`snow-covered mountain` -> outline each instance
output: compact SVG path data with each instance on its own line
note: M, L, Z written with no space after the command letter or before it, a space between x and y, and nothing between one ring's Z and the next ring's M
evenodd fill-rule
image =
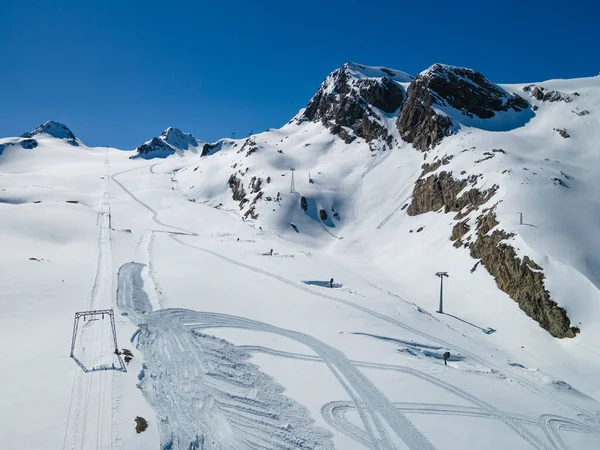
M169 127L162 132L160 136L155 137L136 148L134 154L129 158L140 158L144 159L165 158L171 155L176 154L183 156L184 152L199 153L203 156L207 154L213 149L218 146L218 143L212 144L196 140L192 134L183 132L177 128Z
M600 77L505 85L495 83L472 69L436 64L413 76L399 70L348 63L328 75L307 104L284 126L251 136L208 143L172 127L132 151L87 147L64 126L51 121L20 137L0 139L0 249L0 270L1 340L19 343L0 370L0 394L11 406L0 412L0 436L7 448L87 448L326 449L587 449L600 448L600 360L600 153ZM116 355L106 317L92 317L75 330L74 363L65 356L73 331L73 311L115 309L118 344L132 351L127 365ZM135 433L135 417L149 419L147 432ZM441 315L439 272L447 272ZM32 360L47 372L44 383L30 367ZM41 424L42 429L30 434L29 423Z
M575 173L579 164L572 157L577 153L593 158L596 117L588 112L595 107L597 78L500 87L474 70L436 64L414 77L395 70L374 68L348 63L328 76L305 109L285 127L252 136L215 156L178 170L176 178L184 191L195 200L221 204L282 233L292 221L314 240L333 234L339 238L363 229L378 215L383 224L372 227L372 241L381 238L388 246L417 244L428 232L400 237L383 229L418 223L431 220L431 213L449 214L450 224L435 231L447 237L447 246L460 247L495 278L499 288L510 295L526 313L556 337L573 337L589 312L589 301L571 294L585 288L600 265L595 250L576 264L571 253L584 254L591 243L581 242L566 252L559 243L569 235L569 241L576 241L581 233L561 211L580 208L586 223L597 223L594 193L598 187L593 176ZM289 195L291 168L295 167L296 195ZM574 271L564 279L556 274L557 264ZM540 229L536 221L552 223L543 233ZM385 193L403 193L401 201ZM515 221L523 212L526 224ZM367 204L378 202L377 213ZM568 319L567 305L576 319ZM596 235L595 224L589 234ZM346 245L335 241L338 248Z
M20 137L30 139L39 136L49 136L54 138L63 140L74 146L79 146L81 143L67 126L61 123L52 121L48 121L29 132L23 133Z

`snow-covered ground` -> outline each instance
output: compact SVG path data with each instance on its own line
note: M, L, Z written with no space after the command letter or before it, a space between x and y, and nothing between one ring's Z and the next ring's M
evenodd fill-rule
M600 449L600 256L600 217L597 144L600 140L600 78L539 83L550 89L580 94L573 102L539 103L539 110L521 127L497 133L468 122L428 154L426 162L452 155L450 162L436 170L480 172L479 189L499 184L497 217L503 229L514 232L519 255L528 255L544 268L548 289L581 331L574 339L555 339L525 315L482 267L470 273L475 261L450 241L451 215L435 212L410 217L404 211L425 156L401 141L393 150L372 152L362 138L348 145L319 123L292 121L284 127L239 140L224 140L207 157L187 150L162 159L130 159L134 152L71 144L62 135L34 134L39 146L26 150L17 138L0 139L0 336L4 348L0 379L0 436L3 448L101 449L331 449ZM119 349L129 349L134 357L126 364L114 351L109 316L80 319L73 359L69 357L75 311L114 308ZM241 211L229 183L231 174L239 174L248 200ZM437 314L440 270L449 271L444 294L444 314ZM136 434L134 418L146 418L148 430ZM260 191L253 213L241 218ZM564 139L553 128L566 128L572 137ZM299 207L301 196L309 199L306 212ZM289 192L293 166L296 192ZM379 67L362 75L381 76ZM520 92L520 86L503 86L509 92ZM319 220L320 208L328 212L327 220ZM444 352L452 354L445 366Z

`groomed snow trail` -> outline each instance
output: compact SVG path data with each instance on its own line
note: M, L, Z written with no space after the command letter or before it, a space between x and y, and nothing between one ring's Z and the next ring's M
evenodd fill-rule
M97 318L91 318L85 321L81 320L78 329L74 354L85 366L88 372L84 372L78 365L75 370L72 393L62 449L78 450L113 449L113 416L112 411L114 394L113 390L115 370L106 370L112 363L116 363L110 321ZM113 284L111 234L109 213L100 212L98 222L99 228L95 271L93 283L89 297L81 309L107 309L113 307ZM108 189L108 160L104 160L106 173L103 179L103 204L109 203L110 193Z
M117 299L119 309L140 327L137 346L143 353L146 359L139 386L157 414L162 449L305 449L328 450L333 448L330 433L317 427L304 407L282 395L283 388L248 361L250 355L227 342L212 336L194 332L183 325L172 309L153 311L141 279L142 264L131 262L124 265L119 269Z

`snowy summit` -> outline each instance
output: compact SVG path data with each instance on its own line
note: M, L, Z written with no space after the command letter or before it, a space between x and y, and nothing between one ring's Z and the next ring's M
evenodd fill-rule
M29 132L23 133L20 137L27 138L33 138L39 135L47 135L54 138L64 140L74 146L79 146L80 142L66 125L52 121L48 121Z
M150 140L136 148L136 152L132 157L140 157L144 159L160 158L164 158L176 153L182 155L184 151L190 151L194 153L198 151L199 144L192 134L185 133L176 128L170 127L161 133L161 135Z

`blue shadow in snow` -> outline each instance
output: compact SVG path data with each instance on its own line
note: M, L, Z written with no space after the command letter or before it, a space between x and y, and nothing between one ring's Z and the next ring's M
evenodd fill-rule
M99 371L103 371L112 370L122 372L127 372L124 362L120 355L116 355L119 363L118 367L113 364L112 366L108 366L102 365L89 368L82 363L76 356L70 356L80 368L86 373Z
M327 212L327 220L321 220L319 215L319 211L316 203L314 199L310 198L306 198L307 204L307 208L305 212L310 218L327 226L331 228L335 228L335 225L331 218L331 214Z
M303 283L309 285L313 285L330 288L330 283L329 281L311 280L302 280ZM343 284L334 282L332 287L335 288L340 288L344 285Z
M485 333L486 334L491 334L495 332L496 330L492 328L488 327L489 328L483 328L465 320L451 314L443 313L441 313L445 315L453 318L478 329Z

